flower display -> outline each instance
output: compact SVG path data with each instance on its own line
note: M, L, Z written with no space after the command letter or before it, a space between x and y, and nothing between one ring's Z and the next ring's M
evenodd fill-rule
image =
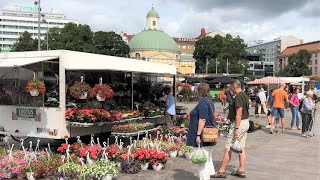
M144 130L148 130L154 128L154 124L152 123L148 123L148 122L146 123L133 123L122 125L116 125L112 127L112 132L121 133L129 133L136 132Z
M100 148L96 145L91 145L83 147L80 150L80 157L86 157L89 152L90 158L91 158L95 160L98 159L98 156L101 150L101 148Z
M229 132L230 126L232 124L230 124L228 119L226 117L222 116L219 114L215 114L215 121L217 124L217 128L219 129L220 133L224 134L225 132L225 134Z
M12 153L12 158L9 157L9 155L3 155L0 159L0 179L18 177L18 175L25 171L25 169L27 166L27 161L24 157L25 155L23 151L15 151L13 152Z
M163 151L159 151L154 149L150 149L152 150L149 150L149 152L151 156L150 162L153 163L151 164L156 166L160 163L165 164L169 158L169 155Z
M76 99L78 99L82 96L86 96L85 94L91 91L91 89L90 85L85 82L80 82L82 81L78 82L78 81L76 82L70 87L69 92L70 96Z
M108 98L108 99L113 97L114 93L110 86L106 84L96 84L92 89L89 94L89 98L90 96L91 98L97 96L95 95L99 95L102 98Z
M65 117L67 121L76 122L83 122L81 123L89 122L87 123L96 122L106 122L111 120L111 114L107 111L103 109L84 109L72 108L68 108L65 113Z
M149 150L146 149L146 148L142 148L140 149L136 149L135 153L133 155L132 153L132 158L133 158L139 161L144 164L149 162L151 157L151 155L149 151Z
M46 88L44 83L40 80L35 78L31 80L30 80L27 84L26 88L27 92L31 92L36 90L37 91L43 94L44 93L46 92Z

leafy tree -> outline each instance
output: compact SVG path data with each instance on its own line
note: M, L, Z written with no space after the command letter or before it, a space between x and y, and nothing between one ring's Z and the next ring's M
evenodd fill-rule
M128 56L130 50L128 45L122 40L122 37L114 32L109 32L97 31L99 32L95 32L93 38L94 49L94 53L99 54L109 55L113 56L126 57Z
M18 39L16 43L13 46L12 51L36 51L38 46L38 42L37 39L32 39L32 36L29 32L25 31Z
M276 75L280 76L293 77L298 77L306 75L311 75L312 73L308 66L311 57L311 53L304 49L303 49L298 52L298 53L291 55L288 59L288 65Z
M218 64L218 73L223 73L227 72L227 58L229 62L229 73L245 73L249 66L247 61L245 60L246 54L244 40L239 37L234 38L228 33L225 38L217 34L215 37L204 37L198 40L195 45L195 50L193 56L197 60L196 65L196 71L201 73L205 72L206 62L206 58L208 58L209 64L208 68L208 72L215 72L216 68L216 64L215 63L217 58Z

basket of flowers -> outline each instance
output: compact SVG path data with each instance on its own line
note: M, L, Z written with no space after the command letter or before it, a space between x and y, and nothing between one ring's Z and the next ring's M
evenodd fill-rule
M88 95L88 92L92 90L91 89L90 85L83 81L83 76L81 76L81 81L76 81L70 88L69 92L70 96L76 99L86 99Z
M41 80L34 78L28 82L26 88L27 92L29 92L31 96L35 97L39 95L39 93L45 93L46 89L45 85Z
M100 82L94 86L90 92L89 96L92 97L90 98L97 97L95 98L99 101L104 101L108 98L109 99L113 97L114 93L112 89L109 85L105 84L102 84L102 78L100 78Z

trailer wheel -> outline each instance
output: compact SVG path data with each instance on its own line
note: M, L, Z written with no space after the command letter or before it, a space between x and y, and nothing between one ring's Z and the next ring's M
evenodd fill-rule
M25 136L15 136L11 135L11 138L16 141L21 142L22 139L25 141L31 137Z

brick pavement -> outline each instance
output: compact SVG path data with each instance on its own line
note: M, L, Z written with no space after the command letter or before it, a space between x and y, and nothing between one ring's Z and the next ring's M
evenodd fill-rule
M266 118L255 118L263 127L262 129L248 135L247 144L247 157L246 168L247 180L316 180L320 179L320 127L320 113L318 108L315 130L315 137L309 138L300 137L300 131L287 129L287 134L282 134L282 133L270 135L265 127L266 123ZM137 179L142 180L172 180L194 180L199 179L197 176L197 170L191 162L183 158L175 158L168 161L166 168L160 172L148 171L141 172L135 175L120 174L118 179L123 180ZM221 138L215 147L213 152L214 162L216 170L220 167L224 148L225 138ZM234 154L228 167L227 174L230 174L231 170L236 170L238 165L238 157ZM291 111L286 111L285 116L286 118L287 128L290 126L291 116ZM180 104L188 107L188 113L195 105L195 103L191 103L187 104ZM226 180L241 179L230 175L229 175ZM219 104L216 104L218 113L222 111ZM253 113L254 108L251 108L251 116Z

